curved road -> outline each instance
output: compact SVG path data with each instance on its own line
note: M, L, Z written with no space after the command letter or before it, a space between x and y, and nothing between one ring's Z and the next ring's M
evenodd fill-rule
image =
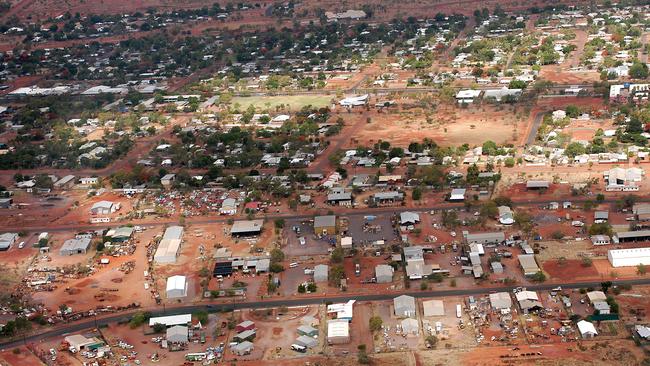
M501 286L498 287L444 290L438 291L410 291L382 294L360 295L342 295L327 297L313 297L303 298L245 302L196 304L168 307L164 313L159 308L150 312L155 316L191 313L201 310L212 312L246 309L267 308L285 306L289 307L322 304L329 302L345 302L349 300L366 301L386 301L400 295L408 295L419 298L480 295L502 291L510 292L519 286ZM129 320L135 310L127 313L116 314L96 319L88 319L74 323L66 324L39 333L26 336L22 339L0 343L2 349L15 347L25 343L33 343L48 338L81 331L87 329L116 322ZM597 287L601 285L601 281L589 281L585 282L559 283L550 283L525 286L529 291L546 291L561 286L565 289L574 289L590 287ZM612 281L613 285L650 285L650 277L641 279L636 279ZM136 311L149 310L147 309L140 309Z

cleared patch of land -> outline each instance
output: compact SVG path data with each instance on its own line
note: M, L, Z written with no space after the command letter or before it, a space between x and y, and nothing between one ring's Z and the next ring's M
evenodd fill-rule
M265 96L237 97L233 98L231 103L232 105L239 104L241 108L248 108L249 105L253 105L257 109L270 109L281 108L291 110L300 110L302 107L310 105L314 107L324 107L329 105L333 97L329 95L300 95L298 96Z

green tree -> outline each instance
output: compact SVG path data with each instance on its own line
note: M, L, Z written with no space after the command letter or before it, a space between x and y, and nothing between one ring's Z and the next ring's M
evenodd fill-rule
M275 248L271 250L270 255L270 261L273 263L278 263L284 261L285 257L285 255L283 251L277 248Z
M366 348L366 344L361 344L357 347L358 349L358 354L357 356L359 365L360 364L369 364L370 360L367 354Z
M345 271L343 266L339 264L340 265L337 265L331 266L329 276L329 280L332 285L337 286L338 286L343 278L345 278Z
M532 276L531 275L531 280L534 282L542 282L546 281L546 275L541 271L539 271Z
M485 219L490 218L496 217L498 214L498 208L495 202L493 201L488 201L482 205L479 212L481 217Z
M200 310L194 313L193 312L193 317L200 321L203 326L206 326L208 323L208 312L204 310Z
M165 331L166 330L166 326L163 324L158 323L154 324L152 328L153 328L154 333L161 333Z
M369 328L371 332L376 332L382 329L383 321L381 317L379 316L372 316L369 320Z
M334 264L339 264L343 262L344 254L343 249L339 247L337 247L332 251L330 261Z
M630 66L629 73L630 77L636 79L644 79L648 78L649 72L648 67L646 64L636 61L635 61L631 67Z
M430 335L426 337L425 341L427 345L427 347L431 347L431 348L435 347L438 341L437 337L433 335Z
M130 329L134 329L144 324L151 316L151 314L147 312L143 312L141 311L134 314L129 323Z
M422 196L422 190L420 186L415 186L417 187L413 188L412 195L412 199L417 201L421 200Z

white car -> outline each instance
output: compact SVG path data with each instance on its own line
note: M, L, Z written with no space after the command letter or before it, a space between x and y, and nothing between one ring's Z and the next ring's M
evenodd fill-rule
M300 237L299 240L300 245L305 245L306 243L305 237Z
M18 248L21 249L23 249L25 245L25 243L26 242L22 241L18 244Z

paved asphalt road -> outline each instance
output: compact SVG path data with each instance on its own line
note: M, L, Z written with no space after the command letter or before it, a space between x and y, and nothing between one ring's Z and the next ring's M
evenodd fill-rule
M453 209L465 209L464 203L456 203L449 202L430 206L416 207L384 207L356 209L353 211L342 214L336 214L343 216L359 216L383 214L396 214L407 211L418 212L427 212L432 210ZM47 226L22 226L20 229L31 232L58 232L74 230L78 231L97 230L122 226L121 224L110 225L100 224L66 224L55 227ZM324 207L320 213L310 214L272 213L261 215L256 215L256 218L268 220L279 219L312 219L315 215L324 214L328 210ZM221 217L199 218L187 218L185 222L188 225L196 225L227 222L233 218L229 216ZM536 206L547 205L552 202L557 202L557 199L533 200L522 200L518 201L514 198L513 206L533 205ZM137 224L146 227L163 227L169 225L177 225L179 221L161 219L153 222ZM579 203L595 199L594 197L571 197L570 201L574 203ZM637 202L650 202L650 197L638 197ZM605 199L602 203L611 204L616 203L618 199Z
M526 145L532 145L535 141L536 136L542 121L545 113L541 112L537 114L536 114L534 118L533 124L530 131L528 136L527 137Z
M326 302L345 302L352 299L359 301L383 301L392 299L397 296L404 294L420 298L479 295L502 291L510 292L518 286L504 286L500 287L459 289L436 291L406 291L398 293L365 295L358 295L323 297L316 297L262 301L240 302L227 303L186 305L166 308L164 312L159 309L151 311L154 316L192 313L201 310L205 310L210 312L225 311L236 309L246 309L267 308L285 306L289 307L322 304ZM27 336L21 339L0 344L1 349L11 348L26 343L34 343L51 337L60 336L81 331L87 329L106 324L129 320L133 313L132 311L128 313L117 314L97 319L88 319L75 323L60 325L51 330L44 331L40 333ZM526 286L527 290L536 291L546 291L560 286L564 289L572 289L601 286L601 282L597 281L587 281L589 282L553 283ZM633 285L650 285L650 278L612 281L614 285L628 284Z

